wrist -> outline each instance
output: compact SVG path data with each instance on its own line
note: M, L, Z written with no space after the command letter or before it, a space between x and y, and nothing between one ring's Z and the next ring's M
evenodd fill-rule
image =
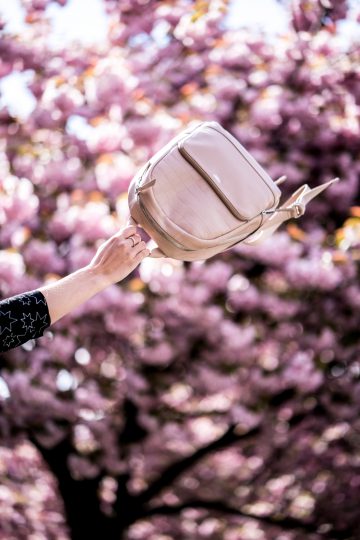
M93 289L97 292L101 291L113 283L98 267L94 266L87 265L82 269L87 277L87 279L91 285Z
M86 266L54 282L48 283L39 289L45 297L48 305L51 322L52 324L82 304L109 285L109 281L104 278L104 276L91 266Z

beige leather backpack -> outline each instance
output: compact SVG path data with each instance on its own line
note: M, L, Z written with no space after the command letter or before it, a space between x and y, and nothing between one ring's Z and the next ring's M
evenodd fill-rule
M151 252L151 257L169 257L185 261L204 260L229 249L242 241L251 245L262 241L275 231L286 220L299 217L304 214L306 204L339 178L334 179L313 189L304 184L283 204L279 207L281 192L278 186L286 177L282 177L274 182L249 152L226 130L216 122L204 122L182 132L154 155L132 180L128 192L128 200L131 218L130 223L139 224L157 244L158 248Z

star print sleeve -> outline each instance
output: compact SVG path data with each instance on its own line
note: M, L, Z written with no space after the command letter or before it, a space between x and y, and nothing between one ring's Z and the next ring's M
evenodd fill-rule
M39 290L35 290L23 293L4 300L0 301L0 352L4 352L20 345L31 339L37 338L42 336L46 328L51 325L51 321L48 306L44 296Z

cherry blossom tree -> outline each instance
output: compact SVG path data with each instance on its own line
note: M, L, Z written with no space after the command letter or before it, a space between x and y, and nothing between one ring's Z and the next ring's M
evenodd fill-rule
M339 43L339 23L349 15L346 1L302 0L291 3L291 27L276 39L250 29L229 30L227 1L149 0L102 0L108 19L108 36L102 45L66 44L50 46L49 0L22 0L26 23L20 36L12 34L2 23L0 77L25 72L36 105L26 119L16 118L5 105L1 111L0 206L0 283L2 298L32 289L88 264L100 243L127 222L127 187L136 170L159 148L191 121L217 120L239 139L275 179L285 173L284 198L304 181L314 186L337 175L342 180L311 203L301 221L290 223L259 247L238 246L205 262L186 263L169 259L147 259L125 280L103 291L50 328L45 335L3 355L0 382L0 539L61 540L91 538L138 540L248 540L357 539L360 534L358 504L360 477L359 304L360 215L359 198L359 139L360 84L357 42L344 51Z

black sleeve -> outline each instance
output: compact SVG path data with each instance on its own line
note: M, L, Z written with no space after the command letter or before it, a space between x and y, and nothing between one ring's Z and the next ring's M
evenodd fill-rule
M4 352L8 350L16 347L29 340L42 336L45 330L51 323L47 302L43 294L37 290L22 293L4 300L0 301L0 352Z

